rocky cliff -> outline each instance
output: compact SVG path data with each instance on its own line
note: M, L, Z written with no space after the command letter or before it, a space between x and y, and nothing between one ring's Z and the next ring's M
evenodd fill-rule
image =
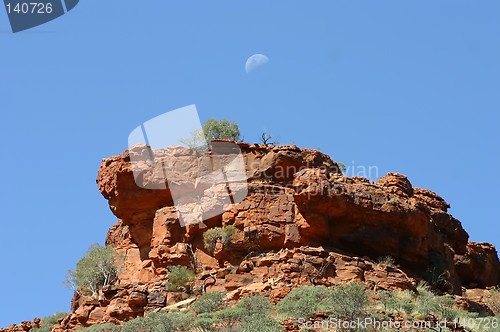
M142 178L151 183L164 181L163 177L146 163L132 165L130 156L146 156L152 152L145 146L137 146L119 155L103 160L97 178L98 187L119 220L109 231L106 242L125 256L125 267L116 283L103 289L98 300L75 295L72 305L72 314L61 321L58 331L65 331L102 322L120 323L141 315L146 311L190 304L194 296L179 292L167 292L164 285L168 278L168 265L186 265L197 271L194 295L207 291L228 291L227 301L236 301L243 296L259 293L278 301L297 285L310 284L334 285L356 279L374 287L387 289L398 288L413 289L418 280L425 279L437 289L463 298L464 306L474 306L481 298L465 299L471 289L500 285L500 264L495 248L488 244L471 242L460 222L447 212L449 204L433 191L413 187L404 175L390 172L375 183L364 178L343 176L336 163L328 156L317 151L290 146L269 146L238 143L245 162L248 194L244 200L231 206L223 213L197 224L181 227L170 188L142 189L136 185L133 172L139 167ZM200 156L194 151L182 148L171 148L157 153L175 164L182 164L187 173L198 165ZM213 251L207 250L203 244L203 233L212 228L233 225L237 231L228 243L217 242ZM375 263L380 256L391 256L399 267L385 266ZM216 196L208 195L213 206L220 204Z

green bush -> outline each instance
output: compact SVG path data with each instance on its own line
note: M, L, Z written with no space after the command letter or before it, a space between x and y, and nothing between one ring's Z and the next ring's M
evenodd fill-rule
M233 225L229 225L222 228L220 227L215 227L208 230L203 233L204 247L213 255L218 240L220 239L225 247L229 244L232 237L237 230Z
M69 270L67 276L67 284L85 295L90 295L96 299L100 289L104 286L112 284L117 279L120 266L122 262L122 257L115 252L112 246L102 247L98 244L94 244L89 249L85 257L78 262L75 270Z
M191 324L194 320L194 315L179 313L168 313L163 312L159 313L151 313L144 317L137 318L126 323L123 327L122 332L159 332L188 331Z
M382 266L385 266L394 268L396 267L396 263L393 257L389 256L383 256L378 259L378 264Z
M385 290L378 290L375 295L377 303L381 304L381 309L386 313L390 313L396 307L395 302L395 297L393 291Z
M245 320L241 323L240 328L240 332L279 332L284 331L283 326L276 320L270 317L266 316L265 317L255 318Z
M212 313L219 310L223 306L224 302L225 293L221 292L214 292L210 293L207 293L198 299L191 305L191 309L198 313L198 314L203 313Z
M69 313L64 312L60 312L50 316L46 317L41 320L41 324L40 328L30 330L33 332L50 332L54 326L54 325L58 324L58 321L69 314Z
M343 319L351 321L357 318L362 318L365 314L369 304L369 296L364 285L357 282L353 282L345 285L340 285L330 289L320 286L304 286L295 289L281 301L277 305L278 312L288 318L306 318L318 312L327 312L339 319Z
M249 297L245 297L236 305L236 309L240 310L241 318L243 320L254 318L265 317L273 308L273 304L265 297L261 295L256 295Z
M255 295L255 296L243 298L235 307L234 311L238 317L240 322L240 332L276 332L283 331L283 329L279 322L272 318L270 314L274 306L267 298L261 295Z
M303 286L293 290L277 304L277 309L278 313L282 314L287 318L293 318L308 317L322 309L325 299L329 299L332 295L332 291L322 286Z
M196 319L191 325L192 328L197 329L203 331L217 331L218 329L219 321L217 317L211 313L200 313L196 318Z
M217 311L214 315L219 321L223 322L225 326L229 327L233 327L236 324L242 319L243 315L241 308L239 308L235 306L236 307L230 307Z
M412 317L419 320L424 320L431 317L443 321L453 321L460 318L465 319L475 318L478 314L474 313L470 313L456 307L453 297L449 296L438 296L434 294L429 285L425 282L420 282L417 286L417 295L408 290L377 291L376 296L377 301L383 305L383 311L390 316L395 314L401 316L410 313Z
M228 225L222 228L222 241L223 245L227 246L230 242L230 241L237 231L237 227L236 229L233 225Z
M209 142L213 140L220 139L230 139L236 141L240 141L241 139L239 127L234 121L229 121L225 119L220 120L210 119L203 124L203 131L207 141Z
M210 254L213 254L218 240L221 237L222 233L222 228L218 227L216 227L208 230L203 233L203 235L204 247L208 250Z
M166 285L167 291L184 291L189 292L191 288L190 282L195 278L195 273L186 267L182 266L169 266L169 272L168 276L169 280Z
M334 287L329 298L325 300L324 306L327 311L332 313L335 318L350 321L364 317L366 313L366 310L369 304L369 295L364 285L358 282L352 282L347 284Z
M75 330L78 332L119 332L123 329L121 327L111 323L107 323L105 324L100 324L94 325L86 328L82 328Z
M435 311L438 305L436 301L436 295L432 291L429 285L425 282L419 282L416 287L418 294L415 300L415 310L426 318L431 312Z
M236 141L240 141L241 139L239 128L235 122L226 120L225 119L218 121L219 120L210 119L204 123L202 129L194 130L189 137L184 137L179 139L179 142L191 149L193 149L200 153L204 153L211 145L211 140L224 139L228 139Z
M425 317L428 317L431 313L436 316L444 320L452 321L459 317L471 317L474 315L455 307L455 302L453 298L448 296L438 296L433 293L429 285L424 282L420 282L417 286L417 290L418 294L415 299L415 311Z
M415 294L408 290L393 290L395 291L389 292L389 296L384 303L387 307L390 313L395 313L398 315L408 314L413 312L416 306L415 299Z
M451 321L456 318L457 314L457 312L454 308L455 302L453 298L448 296L437 296L436 299L436 305L435 310L434 310L438 317Z
M444 320L452 321L463 314L466 311L460 310L462 309L455 308L455 300L450 296L435 296L435 306L433 310L435 314L439 319Z
M256 295L251 297L245 297L237 304L233 307L227 308L216 312L214 316L227 326L231 327L239 323L250 320L260 319L267 316L274 307L274 305L265 297L260 295Z
M431 313L438 314L442 305L446 302L432 292L429 285L425 282L420 282L416 287L418 295L408 290L399 290L387 291L385 290L377 291L376 296L377 301L383 305L384 312L391 315L394 314L398 315L411 314L418 319L423 319L429 316Z

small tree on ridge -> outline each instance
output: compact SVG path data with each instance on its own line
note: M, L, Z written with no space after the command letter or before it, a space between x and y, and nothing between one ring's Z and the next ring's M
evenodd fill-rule
M94 244L89 249L85 257L78 262L75 270L69 270L67 276L67 284L77 291L85 295L90 295L94 298L96 298L100 289L105 286L110 285L117 279L118 275L121 258L114 250L112 246L103 247L98 244Z
M236 141L240 141L241 139L239 127L236 122L224 119L220 120L210 119L203 124L203 132L208 142L219 139L230 139Z

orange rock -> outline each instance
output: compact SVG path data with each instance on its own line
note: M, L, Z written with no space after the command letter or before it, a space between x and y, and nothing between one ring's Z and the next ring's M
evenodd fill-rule
M277 302L295 287L313 284L329 286L357 280L382 289L413 289L416 281L438 264L446 279L447 291L460 295L464 287L486 287L500 284L500 264L495 248L491 245L468 242L468 236L460 222L448 213L449 203L431 190L414 188L405 175L391 172L375 182L359 177L344 177L331 157L317 151L290 146L269 146L238 143L245 161L249 195L241 202L233 205L221 215L205 220L203 224L181 227L169 188L151 190L139 188L134 181L133 167L139 170L144 181L150 184L166 184L161 171L146 164L149 151L146 146L136 146L120 155L102 160L97 180L98 189L108 201L111 211L121 220L109 230L106 242L125 255L125 267L116 284L103 291L103 298L96 303L74 295L71 314L59 324L60 331L72 330L91 321L110 321L121 322L142 315L148 310L158 310L185 300L188 294L167 292L164 286L170 265L181 265L195 269L198 274L193 284L198 292L228 291L227 301L237 301L243 296L261 292ZM177 147L157 151L157 155L184 169L171 175L183 192L193 189L194 184L184 180L195 177L197 165L209 166L199 155L187 149ZM231 225L237 229L235 236L226 242L218 241L213 255L208 255L203 243L203 234L207 229ZM400 268L379 268L374 262L381 256L393 256ZM210 202L219 203L208 182L200 178L199 185L212 195ZM130 164L130 155L145 159L136 165ZM211 273L214 279L204 284Z
M203 251L198 248L195 253L196 258L198 262L203 268L205 270L214 270L219 268L219 264L218 260L211 256L207 254Z

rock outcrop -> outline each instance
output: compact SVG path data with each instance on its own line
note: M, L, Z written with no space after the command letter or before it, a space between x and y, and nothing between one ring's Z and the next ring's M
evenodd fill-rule
M379 289L413 289L418 279L427 279L436 289L460 296L466 288L483 288L500 284L500 264L495 248L490 245L470 242L460 222L448 213L449 204L434 192L414 187L404 175L390 172L375 183L364 178L343 176L336 162L326 155L317 151L290 146L269 146L238 143L244 157L248 191L245 200L228 206L222 214L211 217L202 223L181 226L170 186L174 184L187 191L198 186L185 179L193 179L202 157L195 151L177 147L155 152L155 156L161 156L186 171L175 174L175 181L166 183L162 172L146 162L131 164L131 156L147 159L151 152L146 146L137 146L117 156L103 160L97 179L99 190L108 201L112 212L120 219L109 231L106 242L125 256L125 268L116 284L103 289L98 299L75 296L72 307L74 312L61 321L58 331L64 331L101 322L121 322L143 315L145 311L160 310L172 305L180 306L189 304L187 293L169 292L163 287L168 278L168 265L185 265L197 270L194 294L206 291L227 291L227 301L235 301L244 296L257 293L264 294L277 302L297 285L310 284L334 285L356 279ZM203 246L203 233L209 229L229 225L235 226L236 232L228 243L218 242L212 252ZM210 184L202 181L202 187L213 206L221 204L219 197L211 192ZM133 176L138 167L142 181L152 184L162 184L153 189L139 188ZM391 256L399 267L382 265L374 262L381 256Z
M41 320L40 318L36 318L32 321L25 321L18 325L12 325L8 327L5 329L0 329L0 331L5 332L20 332L29 331L36 328L40 328L41 324Z

